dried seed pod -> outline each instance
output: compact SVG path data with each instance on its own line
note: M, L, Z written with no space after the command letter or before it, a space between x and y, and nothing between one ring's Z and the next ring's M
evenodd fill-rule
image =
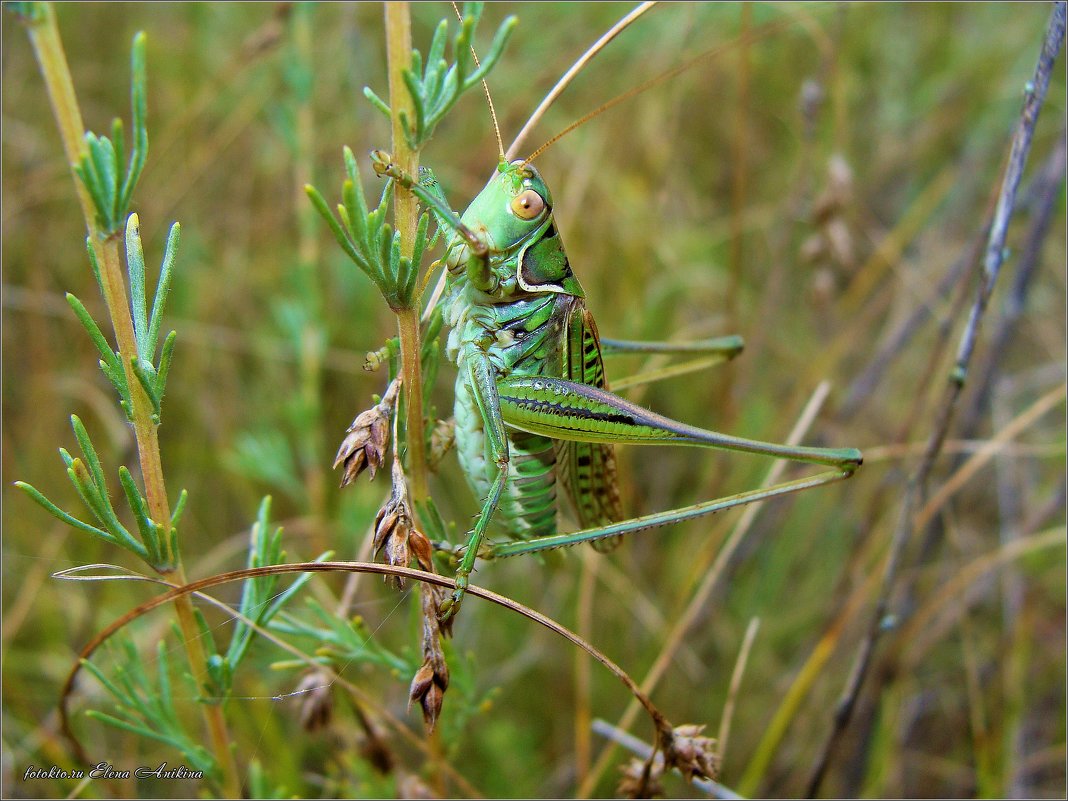
M688 781L695 777L714 780L718 772L719 760L716 750L716 740L701 735L705 725L686 724L672 728L671 737L664 745L664 753L665 763L670 767L677 768Z
M413 557L420 568L429 572L434 572L432 557L433 547L428 538L414 527L414 517L409 500L405 475L399 460L395 458L392 469L392 494L377 513L373 541L373 549L376 559L381 553L385 563L393 566L408 567ZM403 578L396 576L385 578L399 588L404 586Z
M383 458L388 440L388 416L384 420L381 411L381 406L375 406L357 416L346 432L346 436L338 450L333 467L345 465L341 483L342 488L351 483L367 468L372 480L383 463Z
M391 496L379 511L376 519L373 546L376 559L381 552L387 565L407 567L411 557L409 540L414 530L405 479L399 461L395 459L393 469L393 486ZM387 577L387 581L391 580L395 587L400 588L404 586L402 577Z
M656 759L651 762L634 757L620 768L623 775L617 788L617 792L621 797L634 798L646 798L661 797L665 794L660 779L663 773L663 763L662 759Z
M437 611L447 590L428 583L421 583L421 595L423 626L422 646L424 662L414 676L410 688L409 709L414 702L419 702L423 713L424 721L428 731L432 731L440 714L445 693L449 683L449 673L441 637L451 634L451 626L440 622ZM430 561L430 543L420 532L414 532L411 539L412 548L421 567L433 573L433 566Z
M414 676L410 686L409 703L409 710L416 701L420 704L425 724L428 731L433 731L441 711L444 696L448 686L449 680L448 670L443 657L441 659L427 658Z
M421 532L417 530L413 530L409 538L409 544L411 552L419 568L428 572L434 572L433 562L432 561L433 547L427 537Z
M395 379L390 385L382 399L378 404L360 413L346 431L346 435L336 455L333 467L345 465L341 483L342 488L353 482L366 468L369 472L371 480L375 477L377 470L383 465L389 438L390 420L400 385L399 379Z

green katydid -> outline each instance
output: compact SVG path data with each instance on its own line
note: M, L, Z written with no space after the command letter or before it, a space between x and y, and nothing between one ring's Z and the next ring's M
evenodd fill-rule
M495 174L460 218L451 209L428 170L420 181L404 172L381 150L372 154L375 170L414 194L430 209L448 240L444 257L443 295L436 291L424 316L451 327L446 353L458 368L455 392L455 443L463 471L482 508L465 546L457 548L456 590L438 611L443 620L457 613L476 559L512 556L589 541L600 550L610 549L623 534L679 521L846 478L862 463L859 450L794 447L734 437L696 428L650 412L608 391L602 356L612 351L706 354L701 366L734 356L742 349L739 336L683 345L601 341L581 287L569 264L554 218L552 194L531 162L553 142L616 103L649 89L712 54L714 49L632 89L570 126L521 162L502 154ZM813 476L625 521L616 476L614 445L618 444L680 444L744 451L821 465L830 468ZM597 42L547 97L508 151L514 152L527 129L582 63L652 5L643 3ZM558 485L569 498L582 530L562 535L556 529ZM338 455L338 465L365 445L360 415ZM344 248L353 248L321 199L313 196ZM483 544L491 522L511 541ZM380 464L382 423L367 449ZM348 483L368 461L355 458L342 481ZM367 211L355 206L342 218L358 222ZM378 419L380 413L371 409L363 414ZM396 397L395 383L385 397ZM358 181L354 162L349 174ZM378 410L392 409L384 400Z
M443 259L447 272L442 308L445 323L451 328L446 353L458 368L455 395L455 437L461 467L483 506L463 552L456 575L456 589L438 610L444 620L457 613L477 558L499 558L587 542L605 549L627 533L675 522L850 477L863 461L859 450L794 447L734 437L693 427L656 414L607 391L601 341L567 257L553 215L553 197L536 168L526 161L501 161L493 177L460 218L448 208L432 180L417 181L390 162L389 155L377 150L372 156L375 170L414 193L452 233ZM679 444L744 451L830 467L813 476L649 516L624 521L612 447L616 444ZM729 357L741 349L739 337L728 337L685 347L649 343L648 350L707 351ZM561 535L556 529L558 483L570 497L582 530ZM483 545L487 529L492 521L514 541ZM620 343L619 348L636 348L635 343Z

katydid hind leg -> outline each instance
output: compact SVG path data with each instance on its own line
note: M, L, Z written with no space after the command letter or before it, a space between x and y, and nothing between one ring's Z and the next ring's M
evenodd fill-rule
M624 444L678 444L738 451L833 467L845 473L852 473L863 462L860 451L853 448L834 449L784 445L737 437L692 426L658 414L605 390L572 381L547 377L509 376L497 381L498 403L505 422L517 428L557 439Z
M652 515L586 528L578 532L547 537L535 541L500 544L490 549L487 556L496 558L618 537L625 534L697 517L848 478L863 463L860 451L851 448L833 449L783 445L731 436L691 426L654 413L602 389L566 380L541 377L508 377L498 381L498 397L503 421L514 427L562 440L611 444L676 444L740 451L831 467L816 475Z
M775 484L771 486L699 503L693 505L565 534L559 534L538 539L495 544L481 555L488 559L504 558L572 546L586 542L593 544L602 540L618 538L628 534L686 521L718 512L814 488L848 478L851 473L835 470L828 470L809 477Z

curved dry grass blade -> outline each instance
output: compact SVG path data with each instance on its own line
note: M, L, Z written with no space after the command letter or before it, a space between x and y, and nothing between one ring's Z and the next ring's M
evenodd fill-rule
M529 155L524 161L528 163L533 161L550 147L565 136L606 111L683 73L702 61L720 55L743 42L748 44L764 37L783 30L796 22L797 17L810 18L810 14L788 15L781 20L753 28L745 35L707 50L617 96L588 113L555 135ZM508 153L513 154L511 146Z
M372 697L334 671L323 665L319 659L305 652L261 626L232 606L204 592L193 592L195 597L218 608L233 621L241 621L260 636L309 666L330 675L330 684L337 684L350 693L357 704L357 717L364 717L359 705L369 708L384 721L409 744L429 758L433 755L431 747L425 739L414 732L387 709L379 706ZM119 566L108 564L95 564L76 567L53 573L53 577L68 580L141 580L163 585L172 589L180 589L177 585L160 579L131 572ZM441 763L441 767L463 792L466 797L484 797L459 772L448 763ZM65 708L61 707L61 715L64 725L62 729L71 741L76 751L88 761L87 756L70 729ZM77 577L78 573L94 568L121 570L126 575ZM279 701L300 695L309 690L302 690L275 696L272 700ZM368 736L378 738L377 733L372 730L368 721L363 724L368 731Z
M119 580L148 582L170 587L174 585L157 577L146 575L122 566L108 563L94 563L65 569L51 574L52 578L70 581L112 581ZM115 571L111 574L100 574L90 573L94 570L100 570Z
M516 154L530 132L542 118L547 110L555 101L587 63L591 60L620 33L635 21L655 6L657 2L643 2L619 21L587 50L564 74L531 115L505 153L506 160L510 161L516 158Z
M60 698L61 730L80 751L80 746L72 731L67 705L83 663L108 639L127 625L147 613L178 598L200 593L215 586L246 579L293 573L357 572L406 578L449 589L455 589L455 580L440 575L410 568L371 563L326 561L269 566L230 571L175 587L125 613L100 632L83 648L63 685ZM671 735L671 724L630 676L612 660L576 634L552 619L511 599L472 584L467 590L468 595L481 598L510 610L552 631L585 651L621 681L650 716L659 736Z

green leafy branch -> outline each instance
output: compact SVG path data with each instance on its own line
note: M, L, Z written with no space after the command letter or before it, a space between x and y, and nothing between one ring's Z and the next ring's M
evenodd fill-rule
M113 677L108 677L97 667L87 660L82 660L82 666L94 675L114 698L117 705L117 714L113 715L95 710L86 711L87 716L100 720L118 728L168 745L183 755L192 770L200 771L217 779L220 773L218 764L209 750L200 745L185 729L175 711L165 643L159 642L157 653L156 687L152 682L141 658L132 642L123 641L127 659L115 669Z
M71 415L72 427L83 457L74 457L64 448L59 449L70 481L100 526L94 526L62 510L33 486L21 481L14 483L52 515L71 526L111 544L121 547L137 555L160 573L173 569L170 554L177 553L177 526L187 501L187 491L182 491L168 525L156 522L150 516L146 499L137 486L129 470L124 466L119 467L119 478L140 535L140 540L134 537L120 521L111 502L102 465L83 423L76 415Z
M156 353L163 309L169 290L180 234L180 226L176 222L170 230L150 315L148 311L145 284L145 264L137 214L132 214L128 219L126 229L126 255L131 298L136 356L131 358L132 371L152 404L151 421L157 425L161 422L161 404L171 363L177 333L172 330L164 340L158 364L153 362ZM68 293L66 299L101 354L100 368L119 392L121 406L129 419L133 421L133 405L119 351L112 350L100 329L77 297ZM94 274L103 289L101 273L93 248L89 247L88 251Z
M233 676L245 655L257 629L265 627L294 595L309 581L313 574L301 574L287 589L276 593L278 575L249 578L244 583L234 632L224 655L211 648L212 655L208 658L209 692L212 697L221 699L230 696ZM278 527L270 533L270 518L271 496L265 496L261 503L256 520L251 529L247 567L255 568L284 563L287 556L281 547L282 528ZM201 617L201 628L207 642L213 643L211 631ZM315 561L327 560L332 554L328 552L319 556Z
M386 184L378 205L374 210L368 210L357 164L350 148L344 147L344 158L348 179L344 182L342 191L343 203L338 205L336 219L319 190L309 185L304 188L312 202L329 226L341 248L349 257L377 286L391 309L395 311L413 308L415 286L420 262L429 242L428 238L429 216L421 214L417 228L414 251L411 259L401 255L400 236L386 220L387 209L392 192L392 181Z
M413 49L411 55L411 67L402 73L413 102L415 117L414 123L403 109L397 113L409 147L415 151L420 150L432 136L437 125L455 104L463 93L478 85L498 61L518 21L516 17L508 17L498 28L488 52L480 65L472 50L474 32L481 17L484 3L466 3L464 7L462 25L453 43L452 52L456 62L450 66L444 57L449 25L448 20L442 20L435 31L424 68L420 51ZM392 116L391 107L367 86L363 92L371 103L388 117Z
M62 510L33 486L20 481L15 484L54 516L75 528L132 552L158 571L166 573L175 569L178 557L177 526L187 498L184 489L169 520L154 520L149 511L150 504L125 466L119 468L120 482L140 535L140 541L120 522L110 500L101 462L84 425L76 415L71 417L72 426L83 458L72 457L65 449L60 449L69 479L99 525L92 525ZM154 363L164 305L169 291L180 231L177 223L171 227L150 314L145 287L145 264L136 215L130 215L126 228L126 249L136 353L131 359L131 371L143 388L152 405L151 421L158 426L161 416L161 404L172 359L176 332L170 331L163 344L158 363ZM112 349L100 328L77 297L68 293L67 301L100 353L100 368L118 391L121 406L130 420L134 421L134 408L120 351ZM102 275L93 248L89 246L88 252L96 279L103 289Z
M422 256L429 245L427 234L429 221L425 214L419 217L411 257L402 256L400 237L386 221L386 209L392 196L392 181L387 183L377 207L372 211L368 209L356 161L350 149L345 147L344 158L348 178L343 185L343 203L338 206L336 219L320 192L311 186L305 187L310 199L329 226L339 244L352 261L378 286L390 307L394 312L413 308L415 283ZM483 3L471 3L464 6L464 18L452 47L456 62L450 66L444 56L449 23L442 19L433 37L425 68L418 50L411 50L411 68L404 71L404 80L412 99L415 115L414 122L403 109L397 111L409 147L417 152L429 141L436 126L464 92L478 85L498 61L517 22L515 16L505 20L497 31L488 53L480 65L471 48L474 32L481 16ZM391 118L391 108L368 87L364 92L373 105ZM442 198L441 206L448 208L435 182L429 177L427 190Z
M102 235L106 237L118 232L126 218L134 187L143 169L148 152L145 40L145 32L139 32L133 39L131 62L131 96L133 143L128 163L125 152L125 140L122 121L118 117L112 122L112 139L86 131L85 135L86 153L73 169L88 191L96 210L96 219Z

